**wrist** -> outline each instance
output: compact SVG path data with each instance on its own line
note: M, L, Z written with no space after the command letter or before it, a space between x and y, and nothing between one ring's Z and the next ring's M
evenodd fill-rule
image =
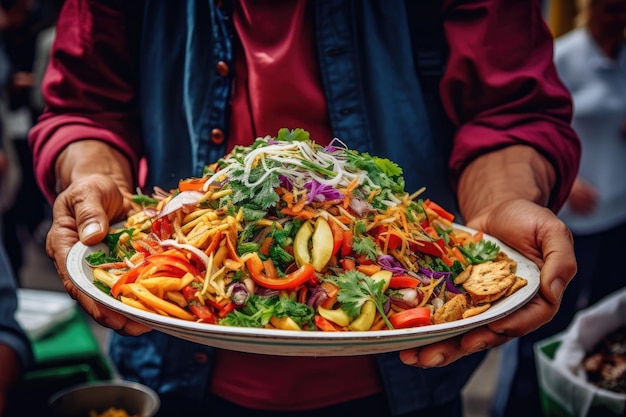
M520 199L530 201L542 206L548 206L552 190L556 182L556 176L554 168L548 160L533 148L523 145L513 145L478 157L465 168L459 179L457 192L459 200L459 206L465 219L471 219L506 201Z
M83 177L93 174L101 174L106 175L113 179L121 190L130 192L133 186L133 171L130 163L123 154L108 144L98 140L86 139L71 143L60 153L55 162L56 194L64 190L73 182Z

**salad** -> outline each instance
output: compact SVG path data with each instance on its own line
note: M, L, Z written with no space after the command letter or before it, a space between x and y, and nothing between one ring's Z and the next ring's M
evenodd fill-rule
M466 308L475 307L469 293L454 280L474 265L490 262L502 255L497 245L483 238L482 232L470 233L455 226L453 214L423 196L423 189L409 195L405 190L402 169L392 161L350 149L337 138L326 148L315 143L306 131L281 129L275 137L257 138L251 146L239 147L206 169L202 177L181 179L176 190L155 189L154 195L135 194L134 207L121 227L111 229L105 240L108 248L88 255L86 260L92 269L95 285L122 303L157 314L218 325L315 331L374 331L436 324L436 313L455 297L463 298Z

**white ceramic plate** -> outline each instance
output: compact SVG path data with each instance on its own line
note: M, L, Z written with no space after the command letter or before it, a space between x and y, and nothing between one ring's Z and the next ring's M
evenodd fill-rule
M539 287L539 271L536 265L516 251L494 238L485 235L485 239L495 242L501 249L518 263L517 275L527 279L528 284L510 296L498 301L487 311L475 316L453 322L406 329L356 332L338 332L296 331L232 327L193 322L151 313L126 305L105 293L95 286L91 269L85 260L86 256L98 250L105 249L105 245L86 246L78 242L68 253L67 266L69 276L77 288L96 301L120 313L133 320L173 336L210 346L243 352L287 356L349 356L390 352L426 345L459 335L477 327L505 317L524 305L535 295ZM459 229L472 230L455 224Z

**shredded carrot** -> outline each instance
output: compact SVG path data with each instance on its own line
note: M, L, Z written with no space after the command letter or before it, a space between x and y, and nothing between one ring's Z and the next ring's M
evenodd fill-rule
M281 213L288 216L291 216L298 219L305 220L314 218L317 214L315 211L306 207L298 211L294 211L293 208L286 207L281 209Z
M368 200L369 202L373 201L374 197L380 193L380 189L373 189L368 196Z
M462 265L467 266L467 261L466 259L458 248L458 247L455 246L451 248L450 253L453 257L459 261Z
M265 256L269 256L270 255L269 251L271 246L273 242L273 238L269 236L264 238L258 250L259 253Z
M380 266L376 264L361 264L356 267L356 270L366 275L370 276L381 270Z
M263 266L265 270L266 274L267 277L272 278L277 278L279 275L277 270L272 259L268 259L263 261Z
M213 236L213 237L211 241L205 250L205 254L209 255L215 251L220 242L222 238L222 233L218 233Z
M283 202L284 200L287 204L287 207L292 207L294 203L294 197L292 193L286 190L285 189L284 195L282 196Z

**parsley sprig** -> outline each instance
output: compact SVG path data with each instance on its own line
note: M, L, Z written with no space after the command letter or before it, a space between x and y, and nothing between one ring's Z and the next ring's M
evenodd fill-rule
M378 281L360 272L352 270L338 275L325 278L337 285L339 289L337 296L338 301L342 303L342 308L350 317L355 318L360 314L361 308L366 301L372 301L375 305L377 310L387 325L389 329L393 329L393 325L389 321L383 309L388 297L384 293L383 289L384 283L382 280Z

